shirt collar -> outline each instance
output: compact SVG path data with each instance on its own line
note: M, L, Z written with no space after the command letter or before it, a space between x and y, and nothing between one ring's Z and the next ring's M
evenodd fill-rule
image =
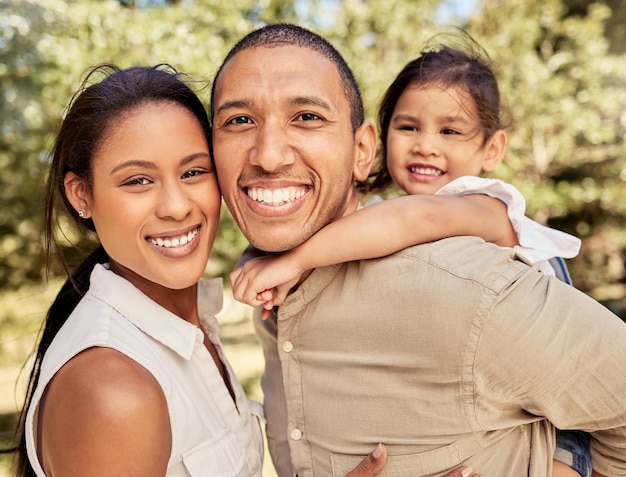
M197 341L202 343L204 338L201 330L162 307L144 294L125 279L108 269L108 264L97 264L91 274L89 294L106 303L149 336L171 349L185 359L190 359ZM217 333L217 321L214 316L221 310L223 302L222 283L221 277L207 280L201 280L198 285L198 313L203 326Z

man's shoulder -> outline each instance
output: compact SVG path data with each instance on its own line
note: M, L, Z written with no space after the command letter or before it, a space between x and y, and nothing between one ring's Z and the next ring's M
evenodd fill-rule
M396 266L400 263L410 264L414 262L415 266L421 264L423 272L430 275L437 274L444 274L460 279L473 281L495 290L499 290L530 270L530 265L511 248L500 247L476 237L461 236L449 238L424 244L409 247L386 258Z
M494 255L499 257L516 256L515 251L511 248L499 246L485 241L481 238L473 236L457 236L412 246L398 252L400 255L404 253L421 257L430 257L439 260L456 260L461 256L477 254L481 259L485 255Z

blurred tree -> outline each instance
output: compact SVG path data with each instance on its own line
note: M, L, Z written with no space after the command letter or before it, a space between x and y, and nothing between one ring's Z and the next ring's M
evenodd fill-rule
M609 53L609 42L604 32L612 10L604 3L586 2L586 8L571 9L560 0L483 0L479 14L472 17L468 28L496 59L500 67L502 92L510 107L513 117L507 156L494 175L514 183L528 199L529 214L539 221L580 236L583 240L581 255L569 263L576 286L588 292L610 284L621 285L604 293L624 296L626 236L624 228L626 213L626 146L624 142L626 131L626 58Z
M405 62L414 57L425 40L440 30L440 6L448 0L231 0L112 0L71 2L67 0L0 0L0 79L3 97L0 128L0 285L18 286L23 280L40 278L43 264L39 246L41 200L39 174L58 119L87 66L109 61L120 65L168 63L192 76L203 99L209 99L207 86L227 50L245 33L266 22L298 22L323 34L346 56L362 87L368 117L373 118L383 90ZM570 262L576 285L585 291L605 287L613 296L624 295L625 267L626 166L624 162L626 125L626 59L623 55L625 6L618 0L481 0L470 18L450 20L466 28L490 53L499 66L502 90L512 112L509 151L496 175L515 184L527 196L530 215L542 222L581 236L585 245L580 257ZM209 266L210 273L227 273L246 243L228 214L224 212L215 251Z
M40 55L37 46L43 39L48 22L45 9L35 3L19 2L0 2L0 89L2 97L0 108L0 285L18 286L26 280L41 278L42 263L38 240L40 228L38 220L40 201L40 184L38 180L47 131L51 130L51 123L57 114L49 109L41 93L45 89L46 79L40 73L49 66L48 59Z

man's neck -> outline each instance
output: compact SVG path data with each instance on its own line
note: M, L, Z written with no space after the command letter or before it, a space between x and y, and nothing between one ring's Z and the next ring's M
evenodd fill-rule
M360 198L356 188L353 188L344 208L344 211L341 217L345 217L358 210L360 203Z

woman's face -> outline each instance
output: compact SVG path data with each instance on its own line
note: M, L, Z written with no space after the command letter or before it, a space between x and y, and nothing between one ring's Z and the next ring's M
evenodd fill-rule
M217 231L221 199L205 135L196 118L184 108L172 103L147 103L125 115L117 122L95 154L92 165L93 185L91 193L87 193L86 212L93 220L99 240L110 257L112 268L144 292L153 289L155 285L171 289L183 289L194 285L204 272Z

